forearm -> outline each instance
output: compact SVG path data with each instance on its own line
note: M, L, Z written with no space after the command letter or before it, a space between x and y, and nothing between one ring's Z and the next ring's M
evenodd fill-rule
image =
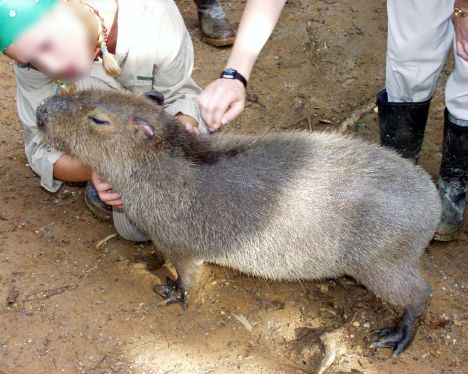
M236 69L247 79L249 79L252 68L259 54L272 32L277 22L286 0L249 0L246 5L237 34L236 40L231 54L226 67Z
M66 155L61 156L54 165L53 172L54 178L61 181L66 182L83 182L91 180L91 168L72 156Z

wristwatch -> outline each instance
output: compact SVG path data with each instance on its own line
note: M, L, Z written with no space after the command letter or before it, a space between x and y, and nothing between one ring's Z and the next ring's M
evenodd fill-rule
M461 8L456 7L455 6L453 15L460 18L468 17L468 12L463 11Z
M236 70L231 68L226 68L228 69L223 70L222 75L221 73L220 78L229 79L234 79L238 80L243 83L244 87L247 87L247 81L243 75L241 74Z

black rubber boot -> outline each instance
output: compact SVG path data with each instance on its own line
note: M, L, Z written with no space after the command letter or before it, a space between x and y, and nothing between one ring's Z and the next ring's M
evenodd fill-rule
M235 38L235 33L234 29L229 22L218 0L194 0L198 10L198 17L201 31L205 42L211 45L219 47L233 45Z
M383 90L377 94L377 102L380 124L380 132L381 144L395 150L404 157L417 162L423 141L424 137L424 133L427 121L430 104L430 99L424 102L413 102L409 103L403 102L388 102L387 90Z
M442 201L442 217L436 234L435 239L441 241L448 241L456 239L460 230L463 225L463 219L466 202L468 175L468 127L457 125L451 121L449 112L445 109L444 137L442 159L438 184L439 193Z

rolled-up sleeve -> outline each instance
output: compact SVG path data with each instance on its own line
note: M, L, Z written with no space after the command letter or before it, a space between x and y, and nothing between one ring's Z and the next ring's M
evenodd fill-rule
M17 84L17 108L19 117L23 124L24 128L24 141L26 157L32 170L40 176L42 187L51 192L55 192L61 187L62 182L54 179L53 174L53 170L55 162L64 154L54 149L45 145L36 124L35 110L41 101L54 94L55 86L51 80L40 73L26 68L15 66L15 73Z

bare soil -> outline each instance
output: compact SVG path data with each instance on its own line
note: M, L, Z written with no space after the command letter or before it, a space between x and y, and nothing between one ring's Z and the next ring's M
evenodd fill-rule
M115 232L112 225L96 220L84 206L82 186L64 186L58 194L52 195L41 189L38 178L30 170L23 151L22 126L17 117L15 105L15 84L10 61L3 57L0 61L0 89L3 95L0 105L0 374L89 373L314 373L326 351L319 337L327 332L336 334L338 354L328 373L468 373L468 358L466 337L468 304L466 294L468 237L466 227L459 240L449 243L432 243L422 259L423 274L433 288L433 297L416 339L408 350L396 358L392 358L389 351L369 349L377 328L394 322L399 313L350 279L295 283L276 283L250 277L229 269L207 265L199 296L186 311L178 305L159 307L160 299L151 289L173 271L162 264L156 249L151 244L138 245L114 238L97 247L99 241ZM356 110L369 104L383 86L386 38L385 1L347 0L309 1L293 0L287 4L275 33L259 59L250 84L248 106L241 118L223 131L260 132L271 129L334 130ZM196 53L195 77L203 86L218 75L224 66L230 50L210 47L201 41L194 6L190 0L179 0L178 4L193 37ZM452 63L449 59L434 99L420 164L436 179L440 162L443 109L443 86ZM347 131L378 142L377 114L371 110ZM239 21L245 1L224 3L226 11L234 23Z

